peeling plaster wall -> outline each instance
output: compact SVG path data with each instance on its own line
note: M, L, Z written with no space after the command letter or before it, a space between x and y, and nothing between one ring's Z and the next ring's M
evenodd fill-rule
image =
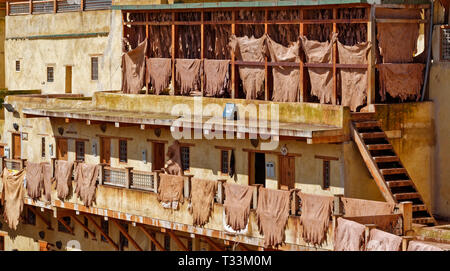
M42 89L43 94L65 93L66 75L66 66L72 66L72 93L90 96L96 91L105 90L115 90L121 88L121 41L122 31L121 22L121 11L103 10L101 11L91 11L50 14L17 16L6 16L6 25L5 57L6 65L6 87L12 90L19 90ZM91 56L99 56L99 80L91 80ZM47 66L54 66L54 82L47 82ZM20 60L21 69L18 73L15 69L15 60ZM75 37L80 35L94 33L100 34L92 37ZM62 37L53 37L56 35L73 35Z

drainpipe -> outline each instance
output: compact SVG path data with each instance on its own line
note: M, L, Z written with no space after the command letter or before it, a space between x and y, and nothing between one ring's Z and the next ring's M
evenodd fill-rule
M426 89L429 76L429 71L431 59L432 36L433 28L433 21L434 5L434 1L430 0L431 8L430 14L429 33L427 52L427 58L425 76L424 84L423 85L421 95L421 99L419 100L423 101L424 99L425 91Z

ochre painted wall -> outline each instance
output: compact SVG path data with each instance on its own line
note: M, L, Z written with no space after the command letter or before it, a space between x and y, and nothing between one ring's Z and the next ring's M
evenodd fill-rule
M450 168L449 164L450 158L450 97L450 62L435 62L431 67L430 75L429 96L433 101L435 109L434 110L435 131L434 135L436 144L433 158L435 162L433 193L434 212L438 215L448 218L450 217Z
M122 32L120 11L104 10L100 11L92 11L20 16L6 16L5 62L6 68L6 87L12 90L42 89L42 93L65 93L66 66L72 66L72 93L81 94L91 96L94 91L120 89L121 85L121 40ZM99 80L91 80L91 60L92 56L98 56L99 73ZM49 35L79 35L89 33L106 33L99 36L87 37L61 37L57 38L39 37ZM54 66L54 82L47 82L47 66ZM15 68L15 60L20 60L21 69L18 73Z

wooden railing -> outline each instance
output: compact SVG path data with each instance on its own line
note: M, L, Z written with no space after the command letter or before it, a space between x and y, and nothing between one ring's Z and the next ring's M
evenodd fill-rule
M25 166L26 159L9 159L5 157L1 157L0 160L0 165L2 172L4 168L6 168L10 170L20 170L24 168Z
M77 1L73 0L49 0L45 1L37 0L28 0L30 1L14 2L6 2L6 15L18 15L37 14L67 12L78 11L97 10L101 10L110 9L112 4L112 0L81 0Z

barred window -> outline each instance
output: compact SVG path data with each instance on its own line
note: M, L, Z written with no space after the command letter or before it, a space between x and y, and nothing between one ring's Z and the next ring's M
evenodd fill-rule
M41 157L44 158L45 158L46 154L45 156L45 149L46 145L45 141L45 137L42 137L41 140Z
M222 150L221 153L221 172L225 174L229 172L229 166L228 153L230 153L226 150Z
M91 80L98 80L98 57L91 57Z
M76 160L79 161L85 161L85 142L83 141L76 141Z
M127 162L127 140L119 140L119 161L122 162Z
M323 189L326 189L330 187L330 161L328 160L323 160Z
M182 169L185 170L189 170L190 166L190 154L189 147L181 147L181 155Z
M47 67L47 82L54 82L54 67Z
M16 60L15 65L16 71L19 72L20 70L20 60Z

